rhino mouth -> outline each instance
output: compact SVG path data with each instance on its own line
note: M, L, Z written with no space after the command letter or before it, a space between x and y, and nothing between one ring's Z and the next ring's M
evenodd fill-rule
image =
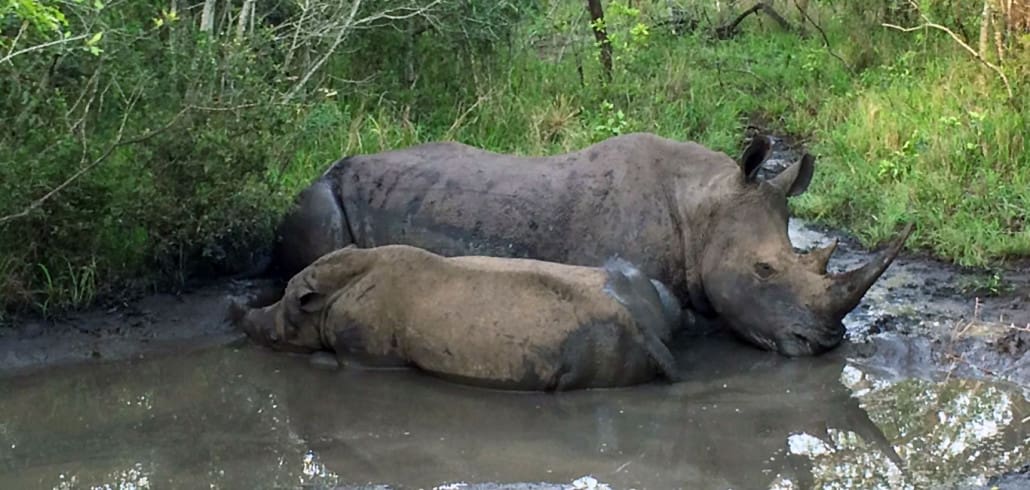
M797 357L817 355L831 350L843 341L845 330L842 324L838 328L825 332L820 332L814 335L801 333L796 330L769 343L773 344L773 350L790 357Z

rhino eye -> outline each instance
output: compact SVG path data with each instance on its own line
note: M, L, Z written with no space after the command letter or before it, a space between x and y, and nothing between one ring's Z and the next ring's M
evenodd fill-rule
M775 273L775 269L768 263L760 262L755 265L755 271L756 275L760 278L765 279L771 276Z

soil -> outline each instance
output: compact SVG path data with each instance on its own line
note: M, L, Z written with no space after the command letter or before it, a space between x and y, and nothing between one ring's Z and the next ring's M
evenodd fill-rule
M0 327L0 377L18 375L44 368L70 364L118 361L162 355L171 355L245 341L243 334L232 327L226 316L231 299L244 296L267 287L267 282L221 281L176 294L160 293L49 319L24 316L13 320L11 326Z

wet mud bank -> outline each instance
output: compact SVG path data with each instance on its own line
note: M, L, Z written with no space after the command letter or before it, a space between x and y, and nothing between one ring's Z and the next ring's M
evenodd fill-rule
M27 374L41 369L69 365L120 361L181 354L213 347L237 344L245 341L244 335L231 326L226 317L231 298L249 296L268 287L268 283L226 281L206 285L178 294L154 294L108 306L65 315L55 319L32 317L14 318L10 326L0 326L0 378Z

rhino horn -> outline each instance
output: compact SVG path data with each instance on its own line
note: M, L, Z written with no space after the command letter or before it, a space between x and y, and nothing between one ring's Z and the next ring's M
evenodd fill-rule
M833 241L824 247L815 249L802 256L802 259L809 269L819 274L825 274L827 270L827 266L830 259L838 244L838 240L834 239Z
M832 276L833 281L829 289L829 295L834 312L841 318L857 306L866 292L893 261L900 251L913 229L913 224L909 223L899 235L884 249L865 265L857 269L844 273Z

